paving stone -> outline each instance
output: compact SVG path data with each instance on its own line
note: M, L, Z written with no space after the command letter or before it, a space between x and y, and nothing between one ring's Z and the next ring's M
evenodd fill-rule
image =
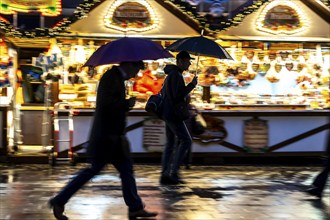
M193 166L191 170L182 169L181 174L187 184L175 186L164 186L159 184L160 164L148 165L137 164L134 169L139 192L149 210L158 211L160 215L155 219L164 220L254 220L305 220L330 220L330 187L327 187L321 201L302 192L312 181L315 176L320 171L322 167L262 166ZM67 165L60 165L53 167L43 164L14 165L0 164L0 219L17 220L49 220L54 218L46 202L83 168L89 164L79 164L75 167ZM69 202L66 206L66 213L71 220L127 220L127 208L122 197L120 178L113 166L107 166L102 172L80 190Z

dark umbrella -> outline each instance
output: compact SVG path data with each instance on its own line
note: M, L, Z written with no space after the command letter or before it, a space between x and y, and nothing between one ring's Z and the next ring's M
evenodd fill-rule
M173 56L160 45L150 40L139 38L134 38L124 37L101 46L94 52L84 65L85 66L94 66L124 62L131 62L145 60L156 60L162 58L169 58Z
M214 41L208 38L201 36L197 36L195 37L189 37L178 40L166 48L168 50L177 52L182 51L186 51L194 55L201 56L205 56L212 57L220 59L232 59L232 58L224 48Z
M197 62L197 66L196 71L197 71L199 60L199 56L203 56L212 57L220 59L229 59L233 60L233 59L225 49L217 43L211 39L201 36L197 36L195 37L188 37L181 39L178 40L166 48L168 50L176 52L185 51L189 52L191 54L198 56Z

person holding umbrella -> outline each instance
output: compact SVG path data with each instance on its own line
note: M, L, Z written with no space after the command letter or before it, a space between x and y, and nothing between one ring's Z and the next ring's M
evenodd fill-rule
M125 37L102 46L92 55L86 63L93 66L108 63L119 63L119 66L114 66L103 75L99 83L97 94L96 108L87 151L90 156L91 166L83 170L64 187L56 196L49 200L49 204L53 211L55 218L61 220L66 220L69 218L64 215L65 205L74 194L85 184L102 170L106 165L110 163L116 168L120 175L124 200L128 208L128 215L130 220L139 217L155 217L159 213L146 211L145 206L137 192L137 188L133 170L133 165L130 155L129 143L125 135L126 119L126 114L135 104L135 98L126 99L125 81L136 76L140 69L144 69L143 59L157 59L163 57L170 57L171 55L165 52L162 48L151 41L137 38L129 38ZM130 48L126 54L122 52L128 44ZM149 55L143 52L150 51Z
M160 181L161 184L177 184L184 183L180 177L178 172L185 155L192 144L192 139L186 126L184 121L176 117L174 110L174 104L185 100L188 94L194 89L197 84L197 76L195 76L191 82L186 86L183 78L182 73L187 70L191 64L191 58L188 52L182 51L176 55L176 65L169 65L165 66L164 71L167 76L163 88L163 92L165 97L164 102L163 117L166 127L166 142L164 151L162 157L162 171Z
M142 61L138 62L121 62L119 66L114 66L103 75L98 86L97 97L97 102L95 112L94 120L89 141L88 151L91 156L91 166L83 170L65 187L53 198L48 202L53 209L53 213L56 219L64 220L69 219L63 214L65 205L72 196L86 183L92 178L99 173L106 164L111 163L117 169L120 174L122 185L123 196L126 204L129 208L129 217L154 217L159 213L153 212L149 212L144 209L144 205L138 194L135 179L133 172L133 167L131 159L129 155L129 149L128 142L124 133L126 122L126 112L130 110L135 104L135 98L126 99L125 88L124 81L134 77L144 66Z

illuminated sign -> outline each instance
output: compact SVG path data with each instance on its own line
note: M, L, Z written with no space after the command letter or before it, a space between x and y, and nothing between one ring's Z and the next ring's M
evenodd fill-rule
M5 63L5 61L7 61L9 56L8 55L8 50L6 44L3 40L3 39L0 38L0 65L1 63Z
M300 8L290 1L277 0L270 3L266 5L259 16L257 20L257 29L261 31L266 32L273 34L292 34L300 32L306 29L308 22Z
M56 16L60 15L62 9L61 6L61 0L8 0L1 0L0 9L0 13L5 14L13 14L16 12L22 12L26 13L31 12L40 12L42 15L47 16Z
M156 16L148 2L144 0L130 0L126 1L122 0L117 0L110 8L107 14L104 19L105 26L109 28L114 29L125 32L130 31L141 32L150 30L156 27L158 23Z
M5 41L1 38L0 39L0 87L4 87L8 85L9 83L8 73L7 68L13 64L13 58L9 55L12 55L8 52L10 52L7 46Z

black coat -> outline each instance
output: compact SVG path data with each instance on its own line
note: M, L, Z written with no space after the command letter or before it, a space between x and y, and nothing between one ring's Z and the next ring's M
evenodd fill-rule
M173 105L173 104L177 103L181 101L185 101L186 97L195 87L194 83L189 83L186 87L182 74L182 70L181 70L175 65L167 65L164 69L165 74L167 74L167 76L163 87L162 92L165 96L163 114L163 118L166 120L176 120L178 119L174 116ZM172 96L172 101L168 97L168 96Z
M325 151L329 158L330 156L330 131L328 128L327 138L326 143L326 147ZM330 162L329 163L330 165Z
M118 68L115 66L104 74L100 80L98 87L95 113L90 135L88 148L88 152L93 159L104 159L108 161L115 159L120 159L123 155L123 151L121 148L121 137L124 133L126 122L126 114L129 110L128 101L126 100L125 80Z

